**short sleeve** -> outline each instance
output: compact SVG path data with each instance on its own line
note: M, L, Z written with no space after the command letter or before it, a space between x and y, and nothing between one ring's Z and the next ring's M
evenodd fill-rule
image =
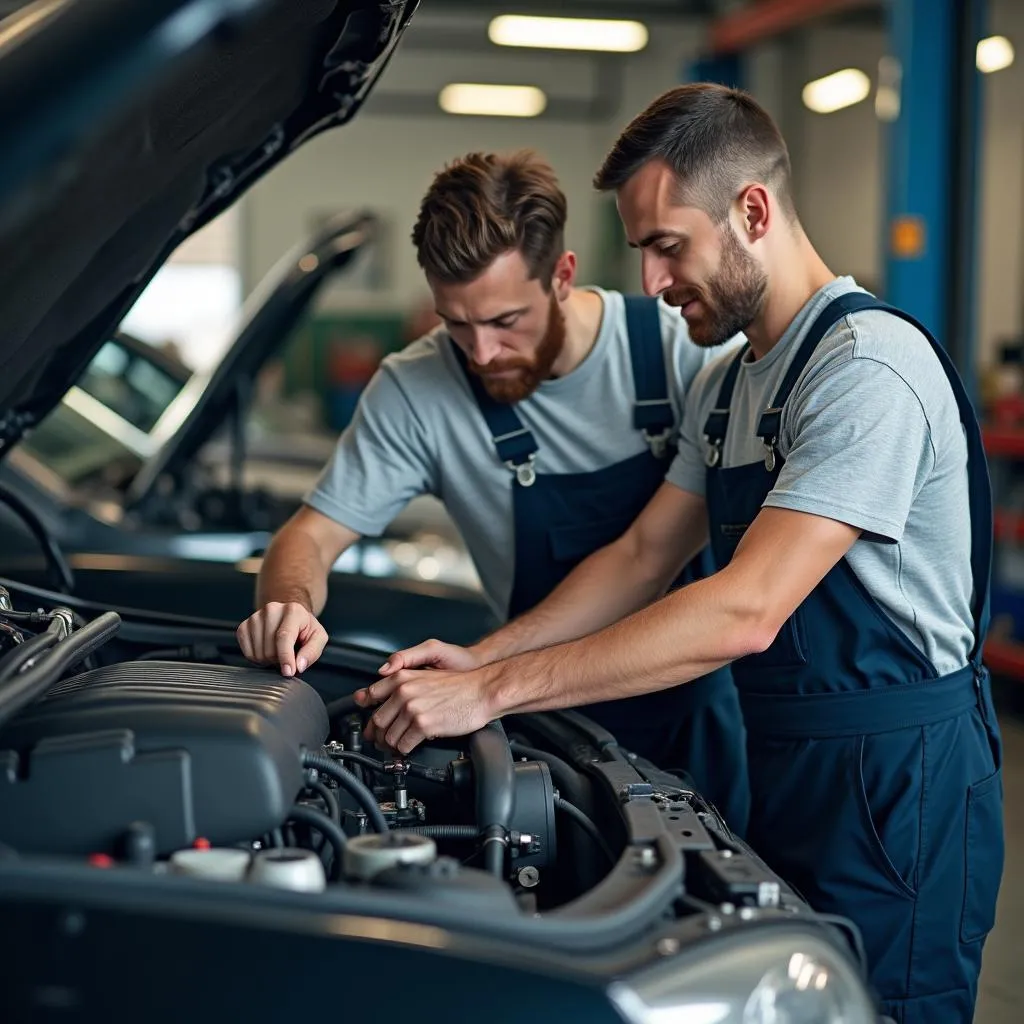
M435 464L427 430L400 385L385 364L374 376L361 395L351 422L341 435L333 455L314 486L304 499L306 504L361 535L379 536L413 498L435 491Z
M901 375L881 361L857 356L835 365L809 381L804 394L794 393L784 436L791 434L791 443L776 485L765 500L765 506L790 509L830 518L896 543L901 539L912 503L934 465L935 455L928 422L918 395Z
M708 376L704 372L694 383L687 392L676 454L666 475L666 481L681 489L702 497L705 496L707 469L701 444L703 431L700 419L703 406L700 382Z

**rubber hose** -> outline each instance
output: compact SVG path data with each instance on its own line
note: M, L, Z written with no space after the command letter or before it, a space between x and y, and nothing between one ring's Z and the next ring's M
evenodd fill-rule
M309 807L297 805L289 812L289 819L309 825L321 832L333 846L335 856L331 874L331 880L337 880L341 873L347 839L341 827L321 812Z
M323 800L328 810L328 814L334 822L340 825L341 821L340 808L336 797L329 787L318 779L306 778L306 787L310 790L318 794Z
M435 824L437 825L405 826L391 830L398 833L414 833L436 839L476 839L479 835L478 829L471 825L447 824Z
M355 751L338 751L329 755L333 761L347 761L368 768L373 771L382 774L387 774L385 770L385 762ZM408 776L446 784L449 780L446 770L414 763L408 763Z
M369 820L375 831L385 835L388 831L388 825L377 801L372 792L349 771L325 755L307 752L303 756L303 767L313 768L332 778L352 795L367 814Z
M19 674L23 666L29 661L55 646L60 642L60 631L62 623L57 619L53 619L43 632L27 639L11 651L0 665L0 683L6 682Z
M326 710L330 721L349 713L353 713L361 710L354 700L354 695L351 694L332 701L326 704Z
M4 678L0 696L0 723L4 722L19 710L45 693L61 676L65 670L82 660L113 636L120 627L121 619L116 613L107 612L54 646L41 661L13 678ZM27 641L14 653L19 653L32 641Z
M511 822L514 798L514 768L511 750L501 724L495 720L471 735L468 745L473 766L476 789L476 815L483 842L484 867L500 879L504 873L504 854Z
M601 835L594 822L578 808L561 797L555 797L555 803L556 807L575 821L584 829L602 851L612 866L616 863L614 856Z

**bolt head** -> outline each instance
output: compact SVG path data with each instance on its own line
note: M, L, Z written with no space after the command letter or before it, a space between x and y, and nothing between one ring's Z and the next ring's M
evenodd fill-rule
M656 943L656 950L659 955L666 956L673 955L678 952L680 948L680 944L677 939L670 937L663 937Z

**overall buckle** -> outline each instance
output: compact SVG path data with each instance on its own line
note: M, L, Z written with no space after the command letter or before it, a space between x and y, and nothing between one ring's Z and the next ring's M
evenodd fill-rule
M511 460L506 461L505 465L514 472L517 481L521 486L526 487L532 486L535 482L537 476L534 463L536 459L535 453L531 453L526 462L517 463Z
M657 434L652 434L646 429L643 430L643 436L651 451L655 458L662 459L666 456L672 436L672 428L668 427Z
M708 434L704 434L703 436L708 448L705 453L704 461L709 468L713 468L718 465L721 460L722 444L722 439L717 437L712 439Z

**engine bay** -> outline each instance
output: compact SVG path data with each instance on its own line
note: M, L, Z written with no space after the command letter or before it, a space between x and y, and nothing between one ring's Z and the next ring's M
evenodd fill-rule
M327 699L309 682L232 661L229 643L195 642L168 649L158 628L147 643L144 624L123 638L121 616L109 611L87 621L71 607L14 608L9 591L0 588L0 842L7 858L54 858L94 868L306 893L391 892L405 903L459 904L494 921L601 917L626 907L640 908L653 920L691 915L720 921L799 912L807 908L679 774L669 774L621 749L611 735L575 711L511 716L462 739L428 742L406 759L364 744L365 714L348 695ZM349 666L350 689L364 685L368 672Z

